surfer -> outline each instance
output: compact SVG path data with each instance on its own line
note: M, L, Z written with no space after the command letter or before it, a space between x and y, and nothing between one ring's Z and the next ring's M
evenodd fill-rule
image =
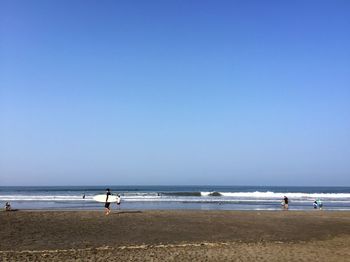
M109 215L110 213L110 202L108 202L108 199L111 194L110 190L108 187L106 190L106 194L105 209L105 215Z

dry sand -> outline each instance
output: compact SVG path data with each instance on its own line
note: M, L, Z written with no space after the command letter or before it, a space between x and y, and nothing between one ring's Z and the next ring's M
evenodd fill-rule
M278 212L255 211L126 211L112 214L106 217L103 212L89 211L39 211L34 212L26 211L0 212L0 261L107 261L175 261L350 261L350 212L305 211L301 212L282 211Z

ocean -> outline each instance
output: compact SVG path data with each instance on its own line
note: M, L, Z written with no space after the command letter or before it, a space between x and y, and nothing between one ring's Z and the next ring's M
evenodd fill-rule
M109 186L113 194L120 194L122 201L120 208L128 210L173 209L218 210L280 210L282 198L286 195L289 199L289 210L313 210L313 200L321 199L325 210L350 210L350 187L293 187L271 186ZM0 203L4 206L6 202L10 202L12 208L19 209L37 209L68 210L102 210L104 205L93 200L94 195L105 193L106 186L79 186L19 187L0 187ZM112 209L116 209L116 205L111 204Z

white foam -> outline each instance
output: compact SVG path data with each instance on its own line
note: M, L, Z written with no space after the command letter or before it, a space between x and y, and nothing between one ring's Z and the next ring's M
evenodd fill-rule
M5 201L76 201L83 200L81 201L88 200L92 200L92 196L86 197L84 200L81 195L77 196L71 195L70 196L64 195L0 195L0 200Z
M263 192L255 191L257 192L219 192L222 196L210 196L211 192L201 192L201 196L187 196L165 195L158 195L152 192L132 194L126 193L122 193L122 201L135 202L159 201L164 202L164 201L173 202L273 202L280 201L285 194L291 201L298 202L308 202L319 198L328 202L341 202L345 203L350 201L350 193L291 193L273 192L269 191ZM84 200L81 194L77 195L36 195L32 194L28 195L23 195L7 194L5 195L0 195L0 201L93 201L93 195L86 195Z
M253 198L257 199L261 198L266 199L280 199L286 196L291 199L315 199L319 198L324 199L350 199L350 193L295 193L288 193L265 191L267 192L254 191L256 192L219 192L221 196L227 197L238 198ZM201 192L202 197L203 196L210 196L211 192Z

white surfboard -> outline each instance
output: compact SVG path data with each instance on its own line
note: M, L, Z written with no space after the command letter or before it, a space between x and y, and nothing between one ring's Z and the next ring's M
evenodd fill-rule
M105 203L106 201L106 194L100 194L102 195L97 195L93 197L94 200L98 202L102 202ZM117 196L113 195L109 195L108 200L107 202L111 203L112 202L116 202L117 200Z

